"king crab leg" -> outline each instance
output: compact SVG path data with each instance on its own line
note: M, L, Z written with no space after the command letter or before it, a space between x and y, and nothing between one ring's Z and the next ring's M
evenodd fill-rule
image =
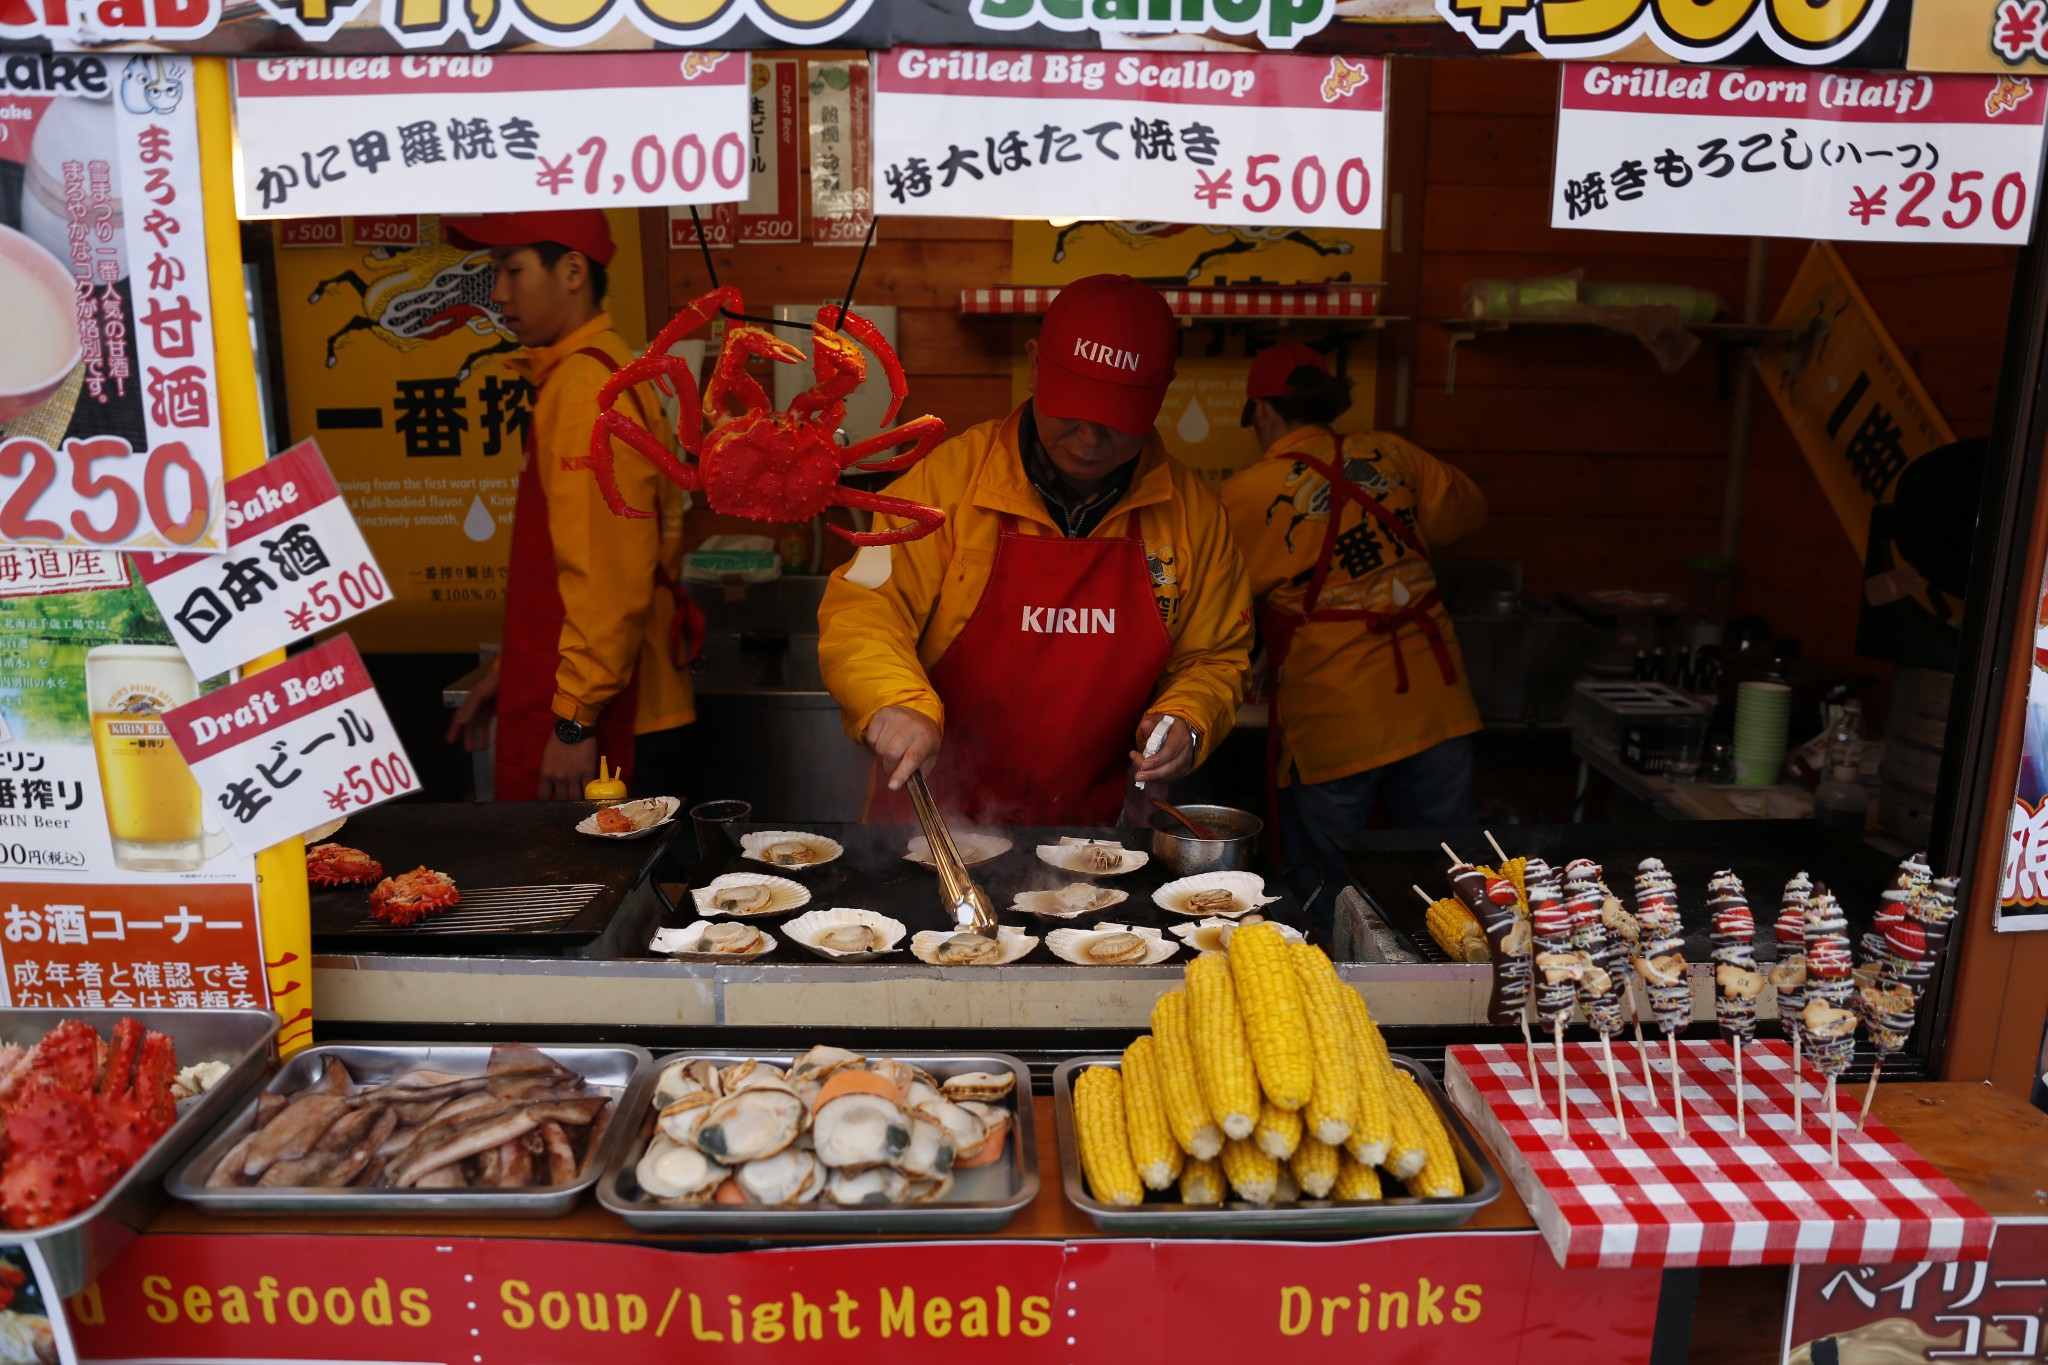
M828 528L846 541L857 546L887 545L918 539L945 523L944 511L890 495L870 493L838 485L829 498L830 503L911 519L912 525L889 531L851 532L834 525Z
M736 396L741 402L741 414L771 411L772 406L763 388L745 368L748 356L759 356L781 363L801 363L804 358L802 351L760 328L741 326L729 330L704 398L704 415L716 420L727 416L726 399Z
M880 463L865 466L861 472L868 473L894 472L914 465L945 439L946 429L943 420L933 415L927 415L853 444L847 448L841 459L841 468L850 467L878 453L908 442L914 442L907 452Z
M908 392L904 371L893 349L871 321L855 313L846 312L840 322L844 331L869 349L881 362L891 395L891 401L880 422L885 427L893 422ZM835 307L828 310L821 310L820 328L824 311L839 312Z

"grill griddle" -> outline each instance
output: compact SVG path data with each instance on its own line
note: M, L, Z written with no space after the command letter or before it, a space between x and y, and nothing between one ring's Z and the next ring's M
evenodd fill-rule
M319 952L547 954L585 946L598 938L678 830L676 822L640 840L605 840L577 833L573 827L595 808L588 802L478 803L400 803L353 815L331 841L366 852L392 876L422 865L451 875L461 892L461 902L444 913L405 927L387 925L370 914L369 887L313 888L311 894L312 947Z

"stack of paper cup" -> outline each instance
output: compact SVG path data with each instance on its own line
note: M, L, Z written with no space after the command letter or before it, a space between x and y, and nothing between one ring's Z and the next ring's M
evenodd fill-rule
M1733 736L1735 784L1741 786L1771 786L1777 781L1786 747L1791 688L1786 684L1762 681L1750 681L1739 683Z

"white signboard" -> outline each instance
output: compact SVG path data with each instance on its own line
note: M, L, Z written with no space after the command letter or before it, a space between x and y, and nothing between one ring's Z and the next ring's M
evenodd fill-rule
M206 807L219 815L228 836L239 849L252 854L326 821L418 790L418 782L354 643L344 634L258 674L167 712L163 718L202 791Z
M31 67L0 80L0 160L17 164L28 191L0 198L0 298L5 301L5 342L0 344L0 544L218 551L218 499L223 478L197 137L189 57L65 57L63 79L43 82ZM29 91L9 88L25 76Z
M305 441L225 486L229 543L224 556L142 556L139 573L196 675L211 677L348 619L389 599L390 591L350 511L313 441Z
M1847 71L1809 72L1779 68L1707 70L1611 64L1564 65L1552 201L1552 226L1617 231L1800 237L1853 241L2024 243L2033 223L2047 90L2025 75L1895 75Z
M239 212L245 218L456 211L485 212L737 202L749 193L747 55L693 51L685 53L261 58L234 62Z
M1375 228L1382 224L1385 66L1379 59L1166 52L1137 54L900 48L876 55L874 202L878 213L948 216L1162 220L1200 225Z

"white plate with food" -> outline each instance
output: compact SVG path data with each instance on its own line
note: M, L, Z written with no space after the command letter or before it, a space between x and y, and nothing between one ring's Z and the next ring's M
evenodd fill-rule
M1128 899L1128 893L1114 888L1086 883L1074 883L1052 890L1019 892L1013 899L1012 912L1032 915L1040 919L1072 922L1089 915L1103 913Z
M727 916L738 918L756 917L798 910L811 901L810 890L786 878L754 873L728 873L715 878L709 884L690 890L699 914L706 917Z
M901 921L864 909L837 907L809 911L786 922L782 927L790 938L811 951L831 960L852 962L872 960L897 951L908 931Z
M774 951L778 941L759 928L741 921L700 919L682 927L658 929L650 944L651 950L683 961L726 962L756 958Z
M923 931L913 936L910 950L920 961L939 966L999 966L1014 962L1030 953L1039 943L1038 937L1026 933L1021 927L1000 925L998 938L990 939L967 932Z
M990 861L1010 851L1014 842L1001 836L969 831L953 834L953 840L964 866L971 867ZM908 841L906 858L928 868L934 866L927 837L919 834Z
M1177 924L1170 926L1168 931L1194 951L1226 951L1228 940L1232 932L1243 924L1265 922L1261 916L1249 915L1240 920L1221 918L1206 918L1191 924ZM1294 943L1305 941L1305 937L1300 931L1276 922L1275 926L1287 942Z
M799 831L778 830L749 832L740 836L740 849L745 858L789 870L798 871L832 862L842 856L844 849L839 842L823 835Z
M1126 848L1116 841L1067 836L1055 844L1037 846L1037 857L1050 865L1080 876L1106 877L1123 875L1146 866L1150 853Z
M1198 874L1166 883L1153 893L1154 904L1171 913L1199 917L1237 918L1280 899L1265 893L1263 878L1259 874L1240 871L1221 871Z
M1103 923L1091 929L1060 929L1051 931L1046 937L1047 947L1063 961L1084 966L1146 966L1160 964L1180 950L1177 940L1164 937L1159 930L1148 927Z
M671 822L682 804L677 798L663 796L638 799L602 806L576 825L577 832L595 837L622 840L642 839Z

